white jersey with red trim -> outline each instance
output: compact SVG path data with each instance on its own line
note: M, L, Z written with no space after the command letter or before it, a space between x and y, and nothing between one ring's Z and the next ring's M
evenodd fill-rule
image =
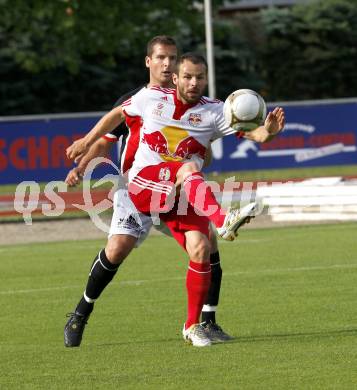
M131 117L127 116L126 118L125 125L120 126L111 132L104 135L103 138L110 142L118 142L120 138L122 140L121 155L119 156L121 172L124 174L128 172L132 165L134 160L135 154L138 148L140 139L140 129L142 124L142 120L140 116L133 116ZM115 107L119 106L129 98L139 92L143 89L146 89L146 86L142 86L127 93L118 99L114 106Z
M206 151L211 142L226 135L233 134L237 131L226 125L223 113L223 102L202 96L198 103L193 104L184 104L176 98L176 90L157 87L155 86L140 91L121 105L127 117L140 116L143 122L139 147L136 153L134 162L129 174L129 182L133 179L141 169L148 166L170 161L180 161L184 162L194 160L202 167Z

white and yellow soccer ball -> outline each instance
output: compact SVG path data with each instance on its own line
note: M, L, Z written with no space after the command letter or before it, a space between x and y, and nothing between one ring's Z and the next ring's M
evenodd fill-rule
M263 98L255 91L248 89L240 89L231 93L227 98L224 104L224 116L227 125L238 131L248 132L255 129L263 124L266 116L267 110L266 104Z

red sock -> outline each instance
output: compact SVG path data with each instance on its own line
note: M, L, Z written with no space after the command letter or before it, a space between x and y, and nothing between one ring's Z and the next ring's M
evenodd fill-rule
M185 323L185 329L189 328L193 324L199 323L200 315L207 296L208 291L210 286L211 276L211 270L209 261L204 263L197 263L190 260L186 278L186 284L188 299L188 310L187 319Z
M220 205L213 194L211 188L207 185L201 172L195 172L187 176L183 183L183 187L187 197L188 201L195 209L195 210L208 217L210 221L214 223L216 227L221 227L223 224L225 218L225 214L222 209Z

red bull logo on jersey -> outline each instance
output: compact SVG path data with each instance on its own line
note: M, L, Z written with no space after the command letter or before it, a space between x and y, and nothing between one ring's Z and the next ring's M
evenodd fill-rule
M188 120L190 124L191 125L196 127L197 126L202 122L201 114L195 113L191 113L189 116Z
M201 144L184 129L176 127L166 127L159 131L148 134L144 134L143 138L143 142L147 144L150 149L160 154L161 158L165 161L181 161L189 158L193 155L197 155L204 159L206 148Z

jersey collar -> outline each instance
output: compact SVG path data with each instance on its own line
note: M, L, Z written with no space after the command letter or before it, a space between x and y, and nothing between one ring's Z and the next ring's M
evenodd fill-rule
M177 94L177 90L175 90L174 93L174 97L175 111L173 117L173 119L178 120L184 115L187 110L195 106L198 103L189 103L185 104L178 99Z

